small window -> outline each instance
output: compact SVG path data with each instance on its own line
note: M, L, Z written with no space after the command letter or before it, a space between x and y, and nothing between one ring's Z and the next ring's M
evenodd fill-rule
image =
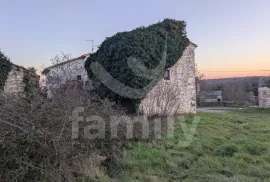
M170 80L170 70L166 70L164 77L165 80Z
M78 81L82 80L82 79L81 75L77 75L77 79Z

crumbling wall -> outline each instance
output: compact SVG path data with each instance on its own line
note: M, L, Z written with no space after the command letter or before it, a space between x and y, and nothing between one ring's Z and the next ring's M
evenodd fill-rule
M16 65L12 65L12 68L8 75L8 77L5 84L4 89L4 93L8 94L15 93L19 93L24 91L25 84L23 83L24 73L25 68Z
M262 108L270 108L270 88L266 87L261 87L263 88L259 88L259 107Z
M23 94L26 96L33 92L37 91L38 88L39 90L39 77L37 74L33 73L21 66L20 66L13 64L12 65L11 71L8 74L8 76L5 83L3 93L6 94Z

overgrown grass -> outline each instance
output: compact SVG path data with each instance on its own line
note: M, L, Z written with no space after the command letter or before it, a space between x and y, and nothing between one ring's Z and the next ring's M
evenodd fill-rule
M183 138L183 133L179 123L176 128L175 135L175 139L168 141L164 140L156 141L149 143L133 143L131 147L124 152L125 160L124 164L119 168L115 174L118 179L125 181L270 181L270 110L262 109L246 109L244 110L236 110L230 113L223 114L205 113L199 113L201 119L192 142L188 147L184 148L179 147L176 142L178 138ZM191 124L193 116L186 116L186 122Z

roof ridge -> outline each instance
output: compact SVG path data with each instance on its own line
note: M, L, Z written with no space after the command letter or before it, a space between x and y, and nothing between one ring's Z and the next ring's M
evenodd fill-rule
M90 53L85 53L87 54L84 54L80 56L66 61L53 65L46 68L40 73L42 74L46 74L49 70L50 69L61 65L75 61L81 59L83 59L90 55Z

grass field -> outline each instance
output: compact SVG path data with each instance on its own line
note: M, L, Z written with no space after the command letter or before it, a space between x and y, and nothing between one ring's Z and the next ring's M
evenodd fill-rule
M133 143L124 153L125 161L121 168L115 170L116 177L124 181L218 181L270 181L270 110L248 109L224 114L204 113L197 113L202 116L191 144L187 148L182 148L175 144L176 139L172 140L169 145L165 140L154 141L150 143ZM174 138L179 138L183 137L182 129L178 123ZM191 123L193 116L186 116L187 123Z

